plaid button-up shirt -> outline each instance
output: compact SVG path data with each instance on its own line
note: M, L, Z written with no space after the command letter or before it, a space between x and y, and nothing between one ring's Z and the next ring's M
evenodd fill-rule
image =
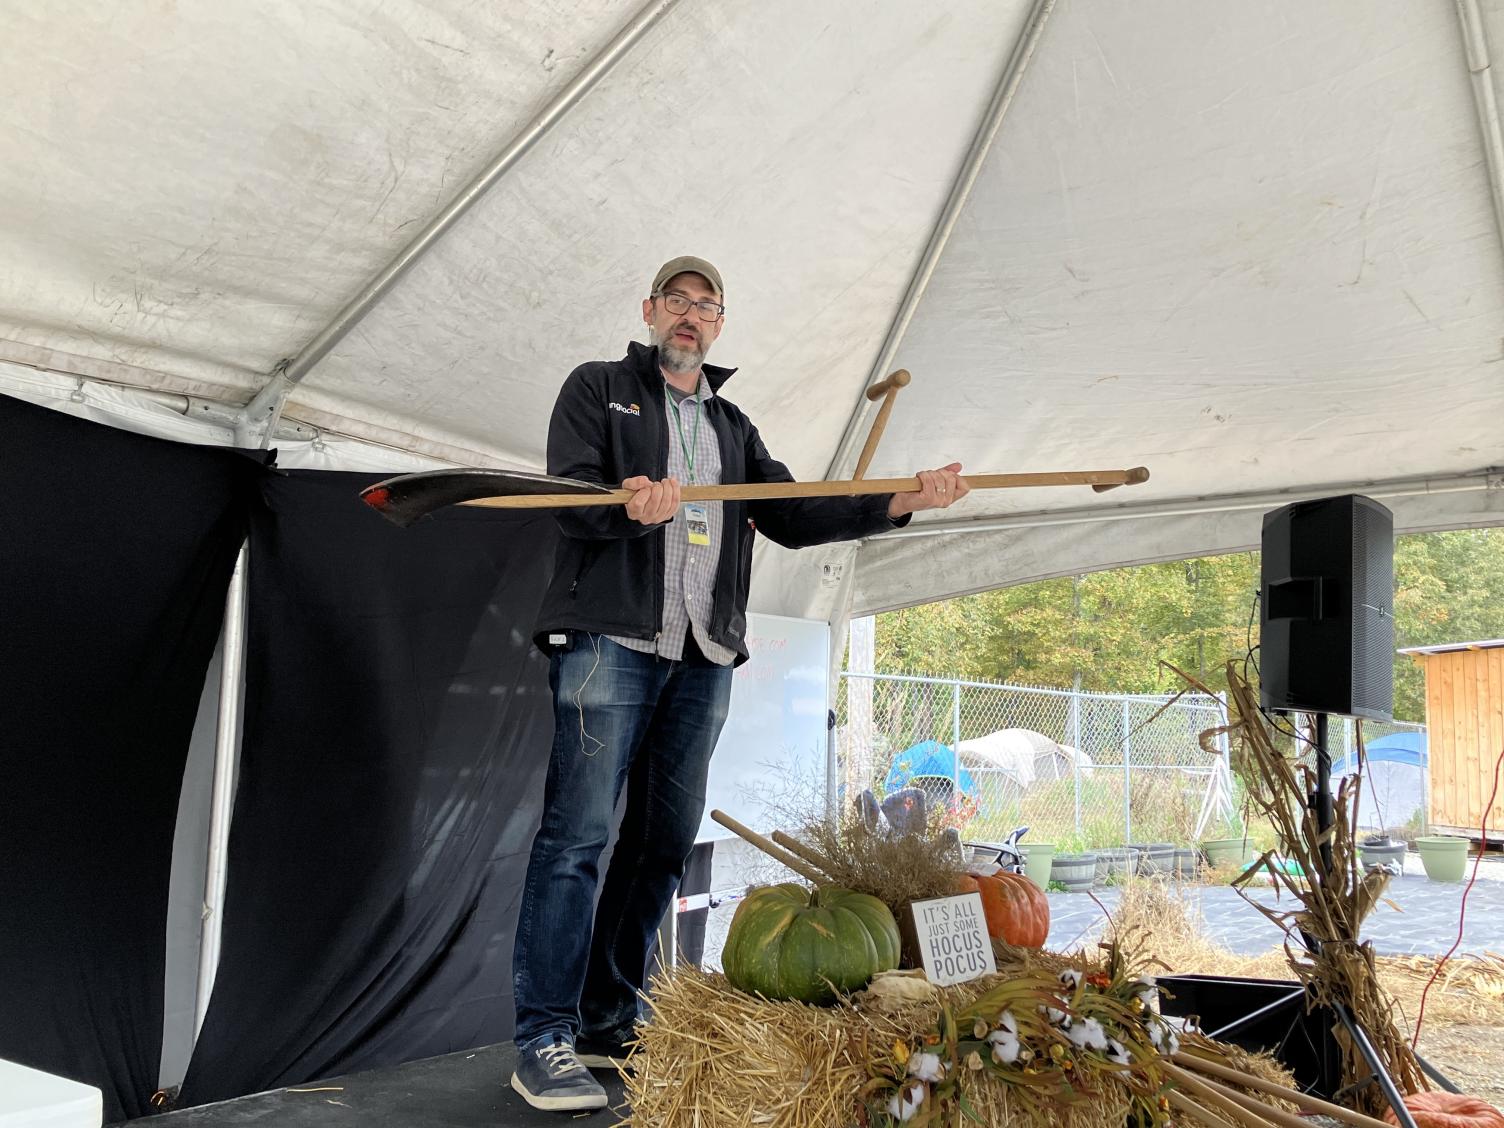
M735 652L712 641L708 632L723 532L722 502L702 502L707 514L709 545L690 544L687 521L682 504L676 519L666 526L663 619L656 641L608 635L615 642L632 650L681 661L688 632L692 630L701 652L714 663L727 666L735 659ZM668 441L668 475L685 484L709 485L721 482L720 450L714 427L706 417L704 405L714 394L702 371L696 392L679 401L666 381L664 395Z

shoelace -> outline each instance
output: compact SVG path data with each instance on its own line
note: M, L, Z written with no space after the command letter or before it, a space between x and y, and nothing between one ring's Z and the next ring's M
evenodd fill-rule
M555 1043L540 1049L539 1054L547 1066L551 1077L557 1079L569 1073L583 1068L577 1059L573 1048L566 1043Z

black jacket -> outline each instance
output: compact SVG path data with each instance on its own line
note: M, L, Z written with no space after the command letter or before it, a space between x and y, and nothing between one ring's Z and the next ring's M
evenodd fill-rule
M561 532L553 580L541 607L534 638L541 647L549 631L580 630L644 639L655 639L662 623L666 525L647 526L629 519L621 505L557 510ZM640 474L659 481L668 475L664 385L655 348L633 342L623 360L585 363L571 372L555 404L547 437L548 473L618 487L626 479ZM746 660L746 612L755 528L781 546L796 548L859 538L904 525L886 516L891 494L845 498L818 498L777 501L725 502L722 539L709 628L712 640L738 653L737 664ZM717 394L706 403L706 416L719 442L723 484L794 480L786 467L769 455L752 423L736 406ZM735 370L704 365L705 376L716 393Z

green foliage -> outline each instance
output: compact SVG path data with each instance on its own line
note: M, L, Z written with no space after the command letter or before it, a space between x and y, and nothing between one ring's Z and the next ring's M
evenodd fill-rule
M1395 557L1396 588L1395 603L1397 646L1408 647L1504 637L1504 529L1479 529L1399 537ZM1400 719L1424 721L1424 673L1418 664L1401 655L1395 667L1395 716Z
M1260 570L1257 553L1241 553L1109 571L1008 588L878 616L876 635L876 667L879 671L958 675L978 679L1128 693L1175 692L1185 687L1162 663L1172 663L1220 689L1222 664L1243 654L1258 637L1258 622L1249 623ZM1485 529L1405 536L1397 540L1395 608L1397 646L1417 646L1504 636L1504 530ZM1402 720L1424 721L1423 672L1406 657L1396 655L1395 717ZM914 738L948 738L947 701L915 702Z
M1128 844L1124 840L1123 780L1119 773L1098 770L1080 781L1080 831L1075 830L1075 781L1069 778L1035 784L1020 798L986 807L965 827L968 839L988 841L1003 839L1014 827L1025 825L1031 828L1026 842L1054 842L1060 855ZM1175 774L1135 773L1130 796L1133 842L1171 842L1179 846L1195 845L1194 821L1199 809L1200 794L1188 797L1179 792L1184 785Z

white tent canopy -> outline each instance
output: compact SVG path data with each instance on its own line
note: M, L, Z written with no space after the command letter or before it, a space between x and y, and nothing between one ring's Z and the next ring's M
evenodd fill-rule
M1504 522L1504 493L1489 468L1504 462L1504 266L1489 153L1499 134L1486 39L1504 44L1504 11L1474 4L1157 0L964 0L936 7L852 0L831 4L523 0L501 5L247 3L110 6L63 0L0 12L8 62L0 81L0 389L149 430L185 410L209 441L229 441L232 417L287 359L311 361L282 414L305 464L407 468L440 462L540 467L552 395L575 362L622 353L653 268L678 252L708 256L727 276L728 323L712 359L744 369L728 388L799 478L845 475L867 422L860 389L895 366L912 370L870 475L898 475L956 458L974 472L1150 466L1151 483L1102 495L1079 490L991 491L894 536L802 555L762 550L758 609L833 619L1046 576L1253 546L1261 512L1291 497L1357 489L1386 501L1404 531ZM492 184L342 336L341 313L470 182L502 157Z
M1401 532L1504 523L1504 261L1500 230L1504 156L1487 41L1504 46L1501 0L1305 0L955 0L942 4L591 0L98 3L53 0L0 7L0 391L104 422L187 441L257 444L270 422L281 465L394 472L447 464L540 468L554 392L575 363L622 354L656 265L684 252L709 257L727 278L728 321L711 359L743 368L727 389L799 478L846 477L872 415L861 390L898 366L911 371L869 476L902 475L957 459L973 472L1150 467L1150 483L1101 495L1082 489L992 491L884 537L795 554L760 546L752 610L830 620L1041 578L1256 546L1261 512L1297 497L1358 490L1387 503ZM194 935L207 904L201 980L186 996L201 1014L215 966L240 663L238 581L232 585L219 713L205 700L184 802L208 791L207 745L217 756L208 879L181 877L177 931Z
M1037 781L1046 782L1068 777L1079 769L1083 777L1090 777L1094 766L1089 755L1077 749L1059 743L1041 733L1021 728L1006 728L977 738L961 741L957 746L963 766L974 773L995 772L1022 790L1026 790Z

